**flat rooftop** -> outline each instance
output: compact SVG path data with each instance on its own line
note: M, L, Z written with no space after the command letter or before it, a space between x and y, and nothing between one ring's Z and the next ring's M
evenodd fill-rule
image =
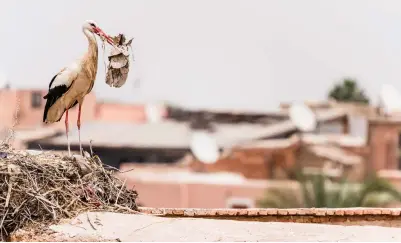
M103 212L92 212L82 214L66 223L50 226L48 232L36 235L33 240L31 235L24 238L22 233L13 237L13 241L130 241L139 241L200 242L223 241L287 241L291 242L300 241L324 241L328 242L341 241L360 241L397 242L401 241L401 229L396 227L381 227L370 225L360 220L359 225L339 225L298 223L294 222L266 222L230 220L215 220L219 217L212 218L164 217L142 214L123 214ZM235 211L242 212L240 209ZM323 218L328 216L319 216Z

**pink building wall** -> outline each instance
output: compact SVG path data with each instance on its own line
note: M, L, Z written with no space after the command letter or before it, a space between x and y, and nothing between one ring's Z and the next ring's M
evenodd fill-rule
M11 127L14 122L15 112L19 105L18 120L17 129L30 129L46 125L42 122L43 116L43 112L46 101L42 97L48 92L45 90L24 90L0 89L0 129L6 127ZM97 102L95 94L92 92L86 96L82 109L81 118L82 122L94 120L112 121L119 122L146 122L147 118L144 109L144 105L140 104L135 104L101 103ZM69 110L69 117L70 127L76 126L78 114L78 106L77 106ZM37 95L40 99L40 104L38 107L34 107L32 101L34 95ZM61 122L54 124L57 126L64 127L64 116Z
M149 207L162 207L185 208L228 208L230 199L244 199L253 201L253 206L256 207L257 201L263 197L266 189L272 186L266 180L259 183L245 183L241 185L219 184L182 183L177 183L157 181L142 181L130 179L127 179L126 183L127 187L135 189L139 193L138 201L142 206ZM285 182L287 187L294 184L290 182Z

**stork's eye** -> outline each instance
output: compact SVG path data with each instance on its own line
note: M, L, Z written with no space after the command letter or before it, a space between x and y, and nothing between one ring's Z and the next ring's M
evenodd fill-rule
M94 23L90 23L90 24L92 27L96 27Z

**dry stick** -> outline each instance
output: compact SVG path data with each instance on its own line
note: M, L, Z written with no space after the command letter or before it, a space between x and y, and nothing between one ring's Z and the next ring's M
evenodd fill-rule
M76 198L72 200L65 208L66 209L67 209L74 203L79 199Z
M31 194L32 193L27 192L25 192L29 195L36 198L41 200L51 205L52 206L57 208L65 213L69 216L71 215L67 212L67 211L63 209L58 205L56 205L50 201L40 196Z
M134 168L124 171L120 171L119 169L119 173L126 173L134 170Z
M126 210L132 213L141 213L139 212L138 212L127 207L126 207L116 204L115 206L121 209L122 209Z
M8 208L9 203L11 195L12 188L13 184L13 181L12 176L9 176L8 189L7 195L6 198L5 207ZM7 169L10 174L11 172L11 168L8 164Z
M55 216L54 209L53 207L52 209L53 211L50 211L50 208L49 210L47 206L43 201L39 200L38 200L49 213L52 214L54 221L56 218L56 214Z
M118 203L118 201L120 194L124 187L127 179L125 179L124 182L119 191L116 198L115 205L119 204Z
M87 219L91 227L95 230L97 230L92 223L89 217L88 213L86 213Z
M0 172L0 175L2 175L2 174L11 176L20 174L21 173L13 172Z
M43 196L45 196L50 193L57 191L59 191L63 188L62 187L58 187L58 188L53 189L44 193Z
M91 156L92 158L94 154L92 148L92 141L94 140L90 139L89 144L90 142L90 150Z
M57 214L55 210L53 209L55 208L52 208L52 212L53 218L55 221L57 218Z
M172 220L164 221L165 220L155 222L137 229L130 233L129 236L130 236L135 233L139 231L149 227L156 224L163 223L171 222L177 220L175 219L170 219Z
M14 211L12 214L12 215L16 215L14 214L17 213L22 206L27 202L27 199L25 199Z
M4 215L3 216L3 217L0 223L0 229L2 233L3 229L2 231L4 221L8 213L9 210L8 207Z
M149 214L136 211L131 209L127 207L122 206L117 204L118 205L114 205L119 208L127 211L134 214L145 215L149 215ZM150 214L153 216L163 216L166 214Z
M29 177L31 184L32 185L33 185L35 190L38 192L39 190L38 186L36 182L28 172L27 176Z
M130 169L125 171L121 171L121 170L112 166L105 164L106 165L103 165L109 169L117 171L120 173L126 173L134 170L135 168Z
M13 182L11 181L9 181L8 186L8 190L6 200L5 205L6 209L8 207L11 195L12 188Z
M16 126L18 122L18 115L20 108L20 99L18 99L14 117L14 121L12 126L9 130L9 134L2 143L3 144L11 145L10 144L14 136L15 125Z

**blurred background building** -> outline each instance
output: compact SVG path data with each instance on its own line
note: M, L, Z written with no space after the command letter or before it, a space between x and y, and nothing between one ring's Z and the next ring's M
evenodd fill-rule
M376 108L365 104L339 102L331 100L320 102L305 102L316 113L318 128L314 133L301 134L289 118L288 109L291 104L283 103L278 111L260 113L236 110L194 110L167 104L136 104L110 103L97 100L95 95L91 94L87 99L83 111L83 142L85 150L89 151L90 143L94 152L99 155L104 163L126 172L119 175L139 191L141 204L147 206L184 207L255 207L257 202L268 188L295 187L294 168L299 169L308 175L324 174L331 178L339 178L346 173L350 181L361 181L369 171L378 172L397 186L401 186L400 161L399 157L401 120L395 117L384 117L379 115ZM3 136L7 136L7 130L13 126L15 131L13 142L14 147L18 149L39 149L66 152L66 141L63 122L53 125L45 125L41 122L44 103L42 99L45 90L16 90L5 88L0 91L0 98L8 102L1 110ZM204 128L212 133L220 149L221 156L216 163L204 164L192 155L190 144L191 131ZM72 125L70 136L73 151L79 151L78 136L76 126ZM70 121L74 122L77 112L75 107L71 112ZM158 200L163 193L163 201ZM16 116L18 123L14 124Z
M134 60L126 86L113 90L104 81L103 59L99 61L98 77L93 92L86 96L82 116L82 138L85 150L92 148L105 164L120 169L117 175L139 191L139 202L145 206L180 207L226 207L237 208L261 206L260 202L270 190L290 191L297 198L303 198L298 173L313 176L323 175L337 185L343 178L371 189L373 184L364 184L365 179L375 173L401 191L400 157L401 99L395 90L400 89L401 37L401 1L384 2L364 0L323 2L318 0L290 1L275 0L267 1L224 0L218 1L165 1L117 0L112 3L119 8L111 8L109 1L78 1L23 0L3 2L4 13L0 17L0 31L5 38L0 39L0 45L4 47L0 60L0 138L11 142L16 149L41 149L64 153L67 148L63 122L46 126L42 121L46 89L51 77L66 64L81 55L86 43L80 28L84 20L93 19L110 35L122 32L129 38L133 37ZM204 163L194 156L191 146L191 136L196 131L206 131L216 142L220 155L214 163ZM290 108L297 102L303 102L314 114L318 126L313 132L303 133L290 117ZM77 107L70 111L70 137L73 150L78 151ZM283 193L278 197L282 207L296 200ZM393 95L378 92L385 83L393 85ZM390 103L396 104L400 111L387 112Z

